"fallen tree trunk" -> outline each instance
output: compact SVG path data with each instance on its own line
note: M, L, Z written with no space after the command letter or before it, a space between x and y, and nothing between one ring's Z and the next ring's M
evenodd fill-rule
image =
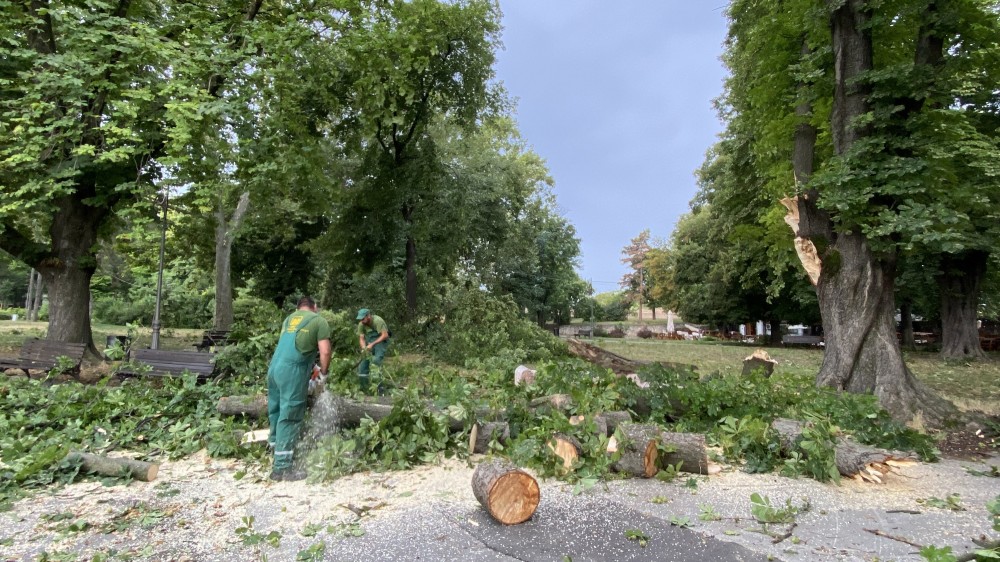
M599 347L586 343L574 338L567 339L570 353L601 367L612 370L616 374L623 375L635 373L642 367L653 364L649 361L635 360L629 359ZM695 365L667 362L657 362L667 368L675 370L696 370Z
M507 525L517 524L525 521L533 515L540 501L540 491L537 481L527 473L520 470L506 459L493 458L478 465L472 477L472 486L475 497L484 508L498 521Z
M510 438L509 426L507 422L486 422L473 425L470 431L470 443L469 450L470 454L485 454L489 452L489 444L495 436L498 442L505 445Z
M66 457L71 460L80 460L82 468L88 471L111 477L129 476L134 479L145 482L155 481L158 471L159 465L152 463L125 458L114 458L90 454L77 451L71 451Z
M621 458L611 466L615 471L628 473L633 476L649 478L656 475L658 471L656 460L658 456L657 445L660 439L660 428L654 425L623 424L618 429L623 438L616 444Z
M242 396L220 397L217 406L219 413L225 415L244 415L255 418L262 418L267 416L268 404L266 395L261 394L253 396Z
M569 408L574 404L571 396L567 394L555 394L534 399L529 402L529 410L536 414L543 415L553 409L560 410L565 410Z
M706 441L704 434L662 432L660 436L661 444L677 450L663 455L661 466L681 464L681 471L697 474L709 474L709 463L707 455Z
M835 454L835 461L839 474L860 480L881 483L881 478L900 467L914 465L918 461L909 453L874 448L838 437ZM778 432L783 450L792 451L801 438L803 430L807 423L789 419L779 418L773 422L772 427Z

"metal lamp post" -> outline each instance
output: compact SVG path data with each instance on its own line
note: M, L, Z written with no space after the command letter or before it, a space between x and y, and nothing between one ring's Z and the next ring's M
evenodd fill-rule
M160 317L162 294L163 277L165 246L165 239L167 227L167 220L168 200L169 188L164 192L163 201L162 229L159 256L158 276L154 315L152 325L151 349L155 350L159 350L159 337L161 328Z

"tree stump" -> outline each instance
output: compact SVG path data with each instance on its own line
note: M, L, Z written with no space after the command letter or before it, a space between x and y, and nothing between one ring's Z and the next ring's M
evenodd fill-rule
M556 455L563 460L563 471L567 472L572 469L573 463L582 453L582 449L581 445L577 439L569 435L558 433L551 438L547 444L548 448L553 451Z
M662 432L660 436L662 444L676 448L675 452L667 453L663 455L661 466L682 464L681 471L697 474L709 474L709 463L707 455L706 441L704 434Z
M82 468L88 471L112 477L118 477L127 475L136 480L147 482L155 481L159 468L157 464L125 458L112 458L75 451L71 451L66 457L71 460L80 459Z
M267 418L268 408L267 395L261 394L252 396L240 396L220 397L217 406L219 413L223 415L244 415L254 418Z
M540 489L535 479L505 459L493 458L478 465L472 477L472 486L475 497L479 502L496 520L506 525L512 525L524 522L533 515L540 501Z
M762 371L765 378L769 378L773 373L774 369L778 362L773 360L765 350L761 349L757 349L749 356L744 360L742 374L744 376L749 376L754 372L759 370Z
M911 453L874 448L839 437L838 436L835 452L835 463L840 474L861 481L881 483L883 477L901 467L917 464L916 460ZM777 418L771 426L779 433L782 449L789 451L794 450L797 443L801 438L803 429L808 424L796 420Z
M617 444L620 459L612 465L613 469L619 472L624 472L637 477L649 478L655 476L658 471L656 464L658 454L657 445L660 440L660 428L654 425L624 424L619 427L618 431L622 438Z
M489 445L494 435L501 444L506 444L510 437L509 426L507 422L485 422L474 424L470 432L470 441L469 445L470 454L485 454L489 452Z

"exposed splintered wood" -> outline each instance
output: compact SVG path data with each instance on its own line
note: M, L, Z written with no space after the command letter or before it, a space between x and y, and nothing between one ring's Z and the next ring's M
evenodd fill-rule
M681 471L699 474L709 474L710 470L705 437L703 434L661 432L660 438L663 445L675 448L676 451L664 454L661 462L661 466L682 464Z
M589 419L596 425L595 434L598 436L608 436L608 428L606 420L599 415L596 415ZM588 416L576 415L578 416L571 416L569 419L570 424L576 426L584 423L588 421Z
M240 396L220 397L217 406L219 413L223 415L244 415L254 418L262 418L267 417L268 404L266 395L261 394L252 396Z
M632 415L627 411L609 411L607 412L602 412L597 415L604 423L606 427L608 435L613 434L617 427L625 423L632 423Z
M618 433L623 438L617 443L620 459L611 466L614 470L635 476L649 478L655 475L658 470L656 464L658 455L657 444L660 439L660 428L654 425L624 424L618 428Z
M839 473L844 476L851 477L860 482L882 483L884 477L901 467L914 465L918 462L911 453L874 448L838 437L836 447L835 462ZM797 441L801 438L803 428L806 427L806 423L795 420L780 418L773 422L772 427L779 433L782 449L793 450Z
M472 477L472 486L475 497L484 508L496 519L503 524L512 525L524 522L533 515L540 501L540 489L535 479L505 459L499 458L491 458L477 466Z
M629 359L596 346L591 345L574 338L567 339L570 353L601 367L612 370L616 374L623 375L635 373L641 368L650 365L650 361L635 360ZM696 370L696 366L684 364L667 362L659 362L662 366L676 370Z
M567 394L557 394L538 398L529 402L529 408L537 414L545 414L553 409L560 410L565 410L572 406L573 402L572 397Z
M157 464L125 458L114 458L75 451L71 451L66 457L71 460L80 459L82 468L88 471L111 477L129 476L134 479L145 482L155 481L159 468Z
M744 360L742 376L749 376L756 371L761 371L765 378L769 378L773 373L774 369L778 362L773 360L765 350L761 349L757 349L749 356Z
M555 434L547 444L548 448L554 452L563 462L563 467L565 471L571 470L574 462L582 453L582 447L578 440L571 436L564 434Z
M514 382L515 386L519 386L523 385L527 386L532 384L535 379L536 371L523 366L520 366L515 369L514 376Z
M492 440L495 437L500 444L506 444L510 437L509 425L505 422L483 422L474 424L470 432L470 454L485 454L489 452L489 444Z

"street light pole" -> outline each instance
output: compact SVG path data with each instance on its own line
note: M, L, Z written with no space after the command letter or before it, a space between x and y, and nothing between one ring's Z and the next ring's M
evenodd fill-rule
M151 349L155 350L159 350L159 338L161 325L160 318L162 295L164 261L165 247L165 239L167 227L167 220L168 200L169 188L164 192L163 201L163 210L161 240L159 255L159 262L157 286L154 315L152 325Z

